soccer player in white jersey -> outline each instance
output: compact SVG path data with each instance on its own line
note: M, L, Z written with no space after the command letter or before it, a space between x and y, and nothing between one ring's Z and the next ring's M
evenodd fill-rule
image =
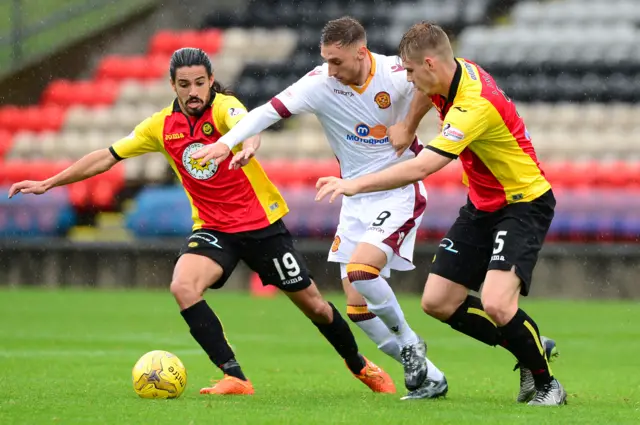
M313 69L297 82L265 104L252 111L217 143L207 146L191 156L205 163L214 159L218 165L228 156L233 148L252 135L293 114L312 113L316 115L339 162L342 178L352 178L381 170L416 156L423 147L415 136L417 125L432 105L429 97L415 92L397 56L390 57L372 53L366 48L366 32L360 23L348 16L327 23L321 35L321 53L326 63ZM405 385L410 392L405 398L433 398L445 395L449 387L443 373L426 358L426 343L409 327L397 299L384 277L389 277L391 269L402 271L415 269L412 260L416 236L426 205L426 192L422 183L416 183L393 190L343 199L339 224L328 261L339 263L348 306L347 315L386 353L403 364ZM253 150L236 151L232 165L255 154Z

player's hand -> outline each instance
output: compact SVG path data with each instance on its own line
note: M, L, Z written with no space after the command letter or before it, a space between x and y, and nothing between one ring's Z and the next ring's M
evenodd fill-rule
M331 203L340 195L352 196L358 193L355 183L351 180L344 180L333 176L331 177L323 177L319 179L316 184L317 194L314 200L319 201L328 195L331 194L329 202Z
M397 156L400 157L404 153L406 149L410 147L412 143L415 138L415 134L411 133L408 129L404 123L400 122L388 128L387 133L391 144L396 151Z
M249 147L242 150L235 154L230 163L229 169L238 169L247 165L250 161L255 155L255 149L250 147Z
M209 161L214 160L217 167L230 155L231 151L227 145L223 143L214 143L204 147L192 154L192 159L200 159L200 165L205 166Z
M48 190L45 181L32 181L26 180L13 184L10 188L8 194L8 198L11 198L17 194L17 193L32 194L38 195L43 194Z

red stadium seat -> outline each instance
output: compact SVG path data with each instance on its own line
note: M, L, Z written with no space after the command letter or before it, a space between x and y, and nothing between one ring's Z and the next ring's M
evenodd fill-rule
M58 80L50 84L45 91L43 95L43 103L47 105L53 104L65 107L76 104L90 106L105 105L114 103L119 93L119 84L113 80L83 81L71 82L62 80Z
M552 186L564 186L564 182L562 180L566 171L570 165L568 162L561 162L557 161L555 162L541 163L540 165L544 173L546 179L550 182Z
M105 210L113 208L116 191L116 187L111 181L102 179L104 180L99 181L91 188L90 199L92 206L101 210Z
M156 54L170 55L176 50L185 47L194 47L199 48L210 54L214 54L218 52L222 45L222 31L215 29L210 29L201 31L184 31L180 32L168 31L161 31L155 34L151 40L149 48L149 53L153 55Z
M0 128L6 131L15 132L19 126L21 122L21 115L22 111L19 107L11 105L0 108Z
M176 50L181 47L186 47L180 45L179 33L172 31L166 30L157 32L152 38L150 42L149 49L149 54L172 54Z
M625 186L627 182L628 177L626 173L627 170L624 161L611 161L604 163L599 163L594 171L595 177L594 182L596 186L610 187Z
M41 102L44 104L56 104L64 106L68 105L67 103L62 101L62 100L72 96L72 92L74 88L74 84L72 81L61 79L52 82L47 86L42 95Z
M32 132L47 131L56 131L60 129L63 123L65 114L65 109L54 104L45 106L39 106L35 105L19 108L21 107L10 106L0 109L0 128L6 131L13 132L23 130L27 130Z
M630 186L636 187L640 186L640 161L627 162L627 171L630 181Z
M552 186L575 187L593 186L596 182L599 165L597 161L589 161L575 162L564 161L560 162L553 162L541 164L545 176Z
M619 187L638 186L640 183L640 163L636 162L630 162L620 160L622 161L615 161L600 163L595 173L595 185L607 187Z
M448 186L458 186L462 185L462 168L459 161L454 161L435 173L427 177L423 182L426 188Z
M68 186L70 199L71 204L76 208L84 208L90 201L90 184L86 181L81 181L72 184Z
M10 150L12 146L13 139L12 134L8 131L4 130L0 130L0 159L4 157Z
M40 113L41 114L40 119L41 130L45 130L56 131L60 130L64 122L66 114L66 109L56 106L52 105L50 106L46 106L41 108Z
M130 66L130 58L117 55L104 57L100 62L95 73L95 78L98 80L106 79L117 80L129 79L131 74L135 74L135 72Z
M78 82L77 88L79 97L82 102L73 102L76 103L81 103L88 106L93 106L113 104L118 96L120 86L117 82L109 80L103 80L99 81L84 81Z
M147 56L144 58L145 70L145 79L151 80L155 80L169 77L169 72L170 56L163 54L157 55Z
M9 161L2 164L0 176L0 184L9 185L19 181L30 179L30 164L25 161L15 161Z
M116 195L124 186L124 166L120 163L107 172L94 177L89 180L90 184L90 197L87 201L100 210L113 209Z
M53 104L41 106L29 106L21 110L21 118L15 127L18 130L27 130L32 132L47 131L57 131L61 128L64 121L65 114L65 110L63 107Z
M310 159L300 159L302 160L292 161L289 166L291 177L289 182L293 185L299 185L311 187L314 187L317 181L320 177L331 176L339 176L339 168L336 161L331 161L321 160L321 161Z
M221 49L223 38L222 31L215 29L206 29L195 34L195 38L190 34L182 40L187 45L193 42L193 46L200 48L209 54L216 54Z
M567 186L572 187L588 187L592 186L596 183L598 166L598 162L594 160L588 160L590 161L573 162L568 168L568 173L565 175L564 180Z
M169 61L169 56L160 53L160 55L140 56L133 56L127 57L114 55L106 58L100 63L96 73L96 80L111 80L115 81L130 80L155 80L168 75Z
M271 182L278 187L284 187L288 185L292 177L292 174L289 166L290 162L285 160L267 160L263 161L260 161L261 165Z

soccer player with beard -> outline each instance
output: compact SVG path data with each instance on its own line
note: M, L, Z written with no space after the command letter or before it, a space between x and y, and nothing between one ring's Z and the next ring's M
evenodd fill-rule
M226 339L220 320L202 297L207 288L217 289L223 286L241 259L259 275L264 285L276 285L308 317L340 355L353 375L375 392L395 393L395 387L389 375L360 354L354 337L347 323L333 305L323 299L281 218L288 213L288 206L277 189L270 181L253 155L260 144L258 136L244 140L244 150L249 153L240 161L241 169L229 169L229 160L219 168L213 161L201 164L190 156L205 145L214 144L248 113L240 101L215 81L210 60L201 49L185 48L174 52L170 65L170 82L177 96L173 103L139 124L131 134L107 148L90 153L60 173L44 181L22 181L11 186L9 197L19 194L42 194L50 189L86 179L106 171L122 160L151 152L162 152L183 186L192 208L193 232L187 239L176 262L170 289L193 336L216 366L222 370L224 377L214 385L201 390L201 394L254 394L253 385L246 377Z

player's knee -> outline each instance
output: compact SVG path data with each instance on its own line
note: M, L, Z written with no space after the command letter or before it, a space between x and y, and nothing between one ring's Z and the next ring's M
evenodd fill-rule
M184 278L185 277L178 277L173 280L170 285L170 291L178 303L183 309L197 302L201 298L203 290L199 286L196 280Z
M306 307L304 312L307 317L316 323L324 324L328 324L332 322L333 318L332 309L328 302L321 299L315 301L307 306Z
M513 306L498 297L483 297L482 302L483 308L486 314L499 326L503 326L509 322L515 313ZM517 310L517 305L515 309Z
M430 316L442 321L447 320L455 311L457 308L449 303L445 302L440 299L436 299L427 297L423 297L421 301L421 307L424 312Z

